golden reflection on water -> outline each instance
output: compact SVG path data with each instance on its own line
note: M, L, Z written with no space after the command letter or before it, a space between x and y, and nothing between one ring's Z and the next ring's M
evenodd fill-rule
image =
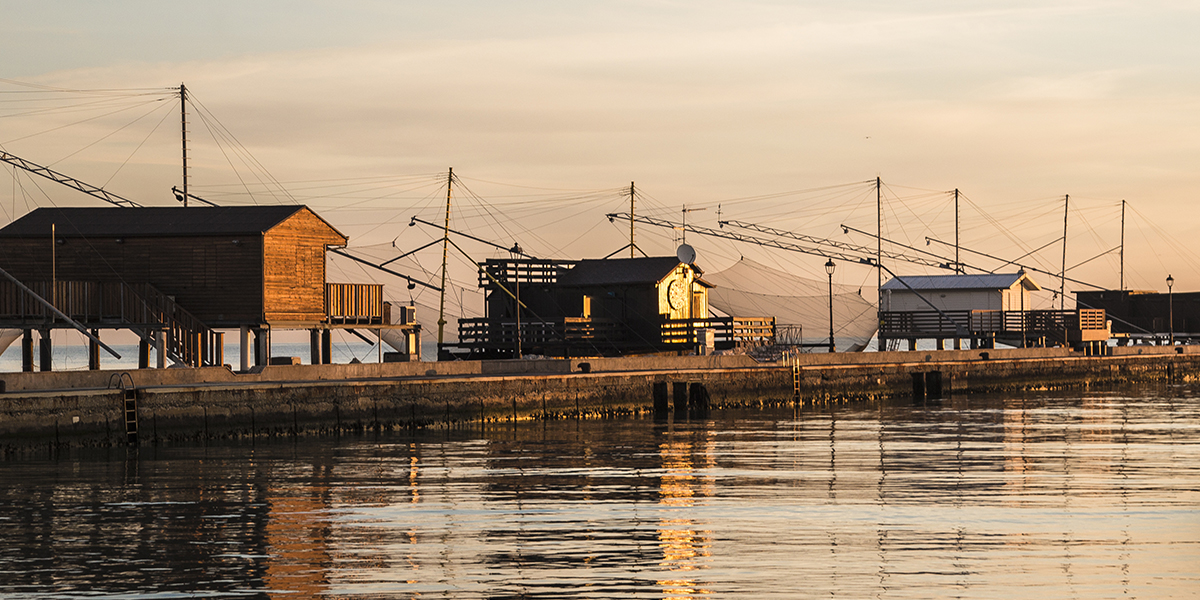
M329 585L326 571L331 561L327 536L331 525L325 516L329 508L326 487L299 488L288 486L280 486L269 490L267 500L270 507L265 527L268 557L263 581L273 598L316 597L325 594ZM282 595L278 590L287 590Z
M697 499L712 496L716 482L712 476L697 476L694 463L696 451L691 436L679 436L659 445L663 473L660 485L660 505L674 509L694 507ZM664 569L682 574L701 570L712 557L712 531L698 528L692 518L663 518L659 520L658 536L663 558L660 564ZM666 598L691 598L712 593L694 578L661 579L657 582ZM699 453L704 460L703 469L710 469L715 463L712 439L706 439Z

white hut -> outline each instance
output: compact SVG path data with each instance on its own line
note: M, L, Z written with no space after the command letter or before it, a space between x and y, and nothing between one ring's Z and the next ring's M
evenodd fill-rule
M942 311L970 311L974 310L1027 311L1032 308L1029 293L1043 289L1023 272L996 274L967 274L920 276L905 276L894 278L882 286L882 311L887 312L934 311L930 304Z

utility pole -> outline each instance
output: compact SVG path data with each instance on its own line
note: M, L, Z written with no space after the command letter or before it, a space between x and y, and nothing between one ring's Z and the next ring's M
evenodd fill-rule
M179 89L181 104L182 162L182 169L183 181L182 185L183 197L183 205L186 209L188 201L188 164L187 141L187 120L186 115L187 93L186 87L182 82Z
M448 251L449 237L449 228L451 212L452 187L453 179L453 170L451 166L448 171L444 235L443 234L443 252L439 316L438 325L438 348L439 360L444 340L444 327L447 322L445 318L445 307Z
M630 216L629 220L630 232L630 258L635 258L635 231L634 227L635 191L634 182L631 181L630 190Z
M957 187L954 191L955 211L955 272L961 274L966 272L962 267L960 259L960 238L959 240L960 230L959 191Z
M52 304L57 308L57 287L56 283L57 279L56 272L56 247L57 243L56 232L56 224L52 223L51 226L51 263L52 268L51 299Z
M881 265L882 245L882 214L881 191L881 179L878 175L876 179L877 205L877 254L876 258L877 278L877 320L882 323L882 269ZM877 350L882 352L886 350L883 337L879 337L879 346Z
M1120 290L1124 292L1124 274L1125 224L1125 216L1126 200L1122 198L1121 211L1121 226L1120 249Z
M1067 226L1069 206L1069 193L1064 198L1064 228L1063 241L1062 264L1062 268L1060 276L1060 311L1065 310L1065 297L1066 293L1065 284L1066 259L1067 247Z

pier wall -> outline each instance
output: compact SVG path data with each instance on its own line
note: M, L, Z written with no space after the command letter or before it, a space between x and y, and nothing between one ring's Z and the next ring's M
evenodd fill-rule
M714 405L742 406L793 401L793 368L799 377L799 401L876 400L911 397L913 373L940 371L949 394L1114 385L1160 381L1191 381L1200 376L1200 346L1114 348L1113 356L1088 357L1062 349L980 350L802 355L792 363L757 363L744 356L619 358L615 359L480 361L263 367L242 375L224 368L44 373L0 373L6 392L0 395L0 448L9 449L41 444L106 445L125 443L124 394L118 383L135 390L141 443L178 439L278 435L418 427L450 427L527 418L589 417L651 410L654 382L697 382L705 384Z

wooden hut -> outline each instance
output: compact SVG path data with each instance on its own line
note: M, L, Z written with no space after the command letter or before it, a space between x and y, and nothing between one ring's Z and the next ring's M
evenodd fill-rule
M1029 293L1043 289L1022 270L1016 273L919 276L903 276L894 278L883 285L879 337L883 346L888 339L908 339L910 349L915 349L918 339L935 339L938 349L944 348L945 339L953 340L955 348L959 348L962 339L969 339L972 347L993 347L997 341L1014 346L1094 344L1109 339L1103 311L1081 310L1033 310Z
M712 286L702 279L703 272L697 265L681 262L677 257L645 257L641 258L568 261L528 259L492 259L480 264L480 286L486 293L485 317L477 319L460 319L459 343L447 346L445 354L481 357L507 357L529 354L560 356L584 356L696 351L699 331L713 329L713 348L729 349L741 344L760 343L774 335L774 321L768 317L748 319L709 316L707 293Z
M212 329L237 328L242 331L243 367L247 366L245 343L249 332L255 332L255 363L262 364L270 358L269 335L270 329L297 329L324 330L324 352L314 344L314 362L328 362L328 328L389 325L380 284L335 284L326 282L326 249L345 246L349 238L305 206L288 206L109 208L38 208L0 230L0 268L90 327L131 328L147 339L153 329L167 330L167 347L158 354L171 353L189 364L220 364L220 346ZM12 285L1 286L0 322L30 330L62 326L55 319L31 303Z

